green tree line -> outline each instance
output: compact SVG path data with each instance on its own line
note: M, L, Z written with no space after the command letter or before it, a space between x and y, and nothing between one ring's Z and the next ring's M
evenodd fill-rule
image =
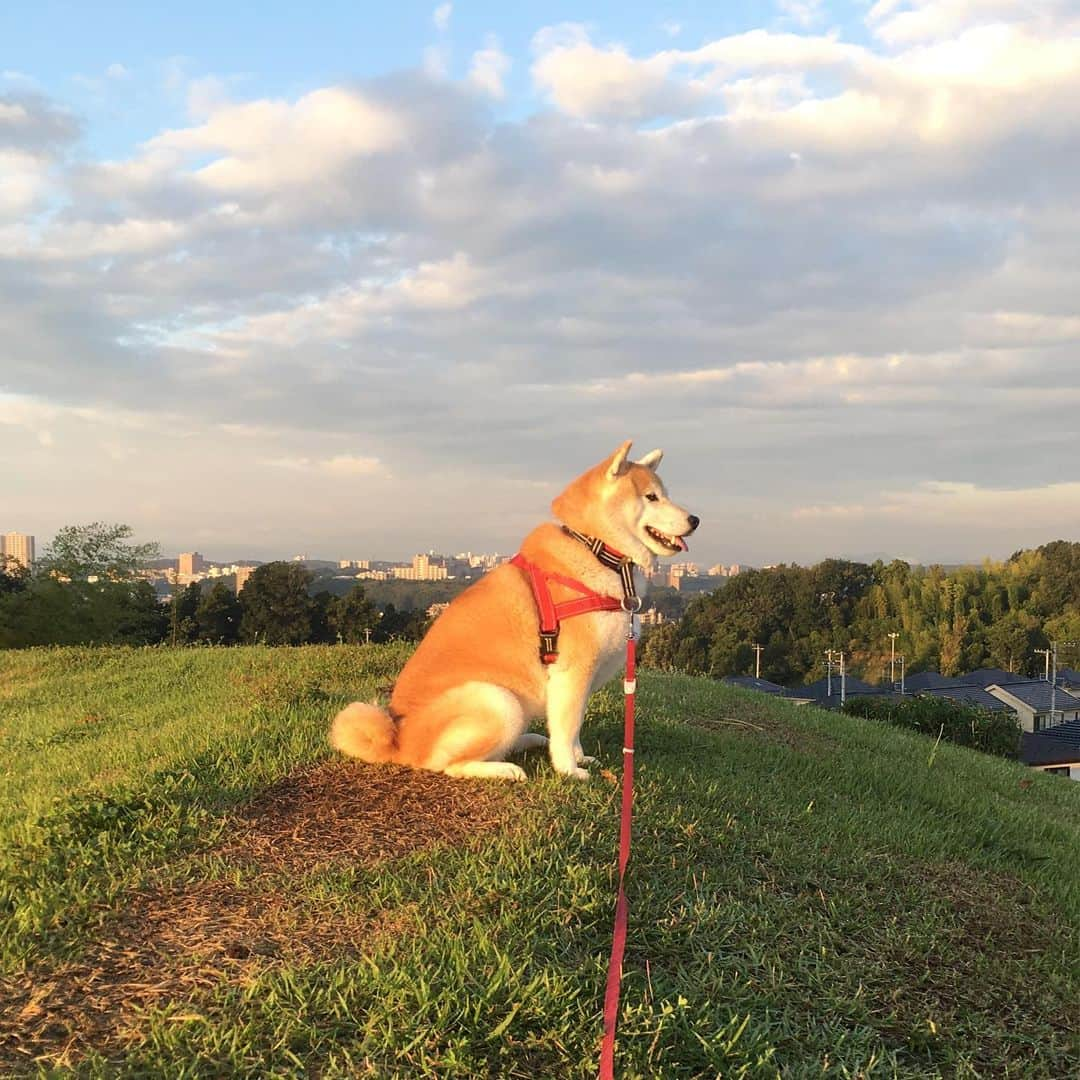
M866 563L830 559L811 567L792 565L746 572L730 580L725 588L693 600L681 621L652 629L642 644L642 662L661 669L724 676L754 672L754 644L762 645L762 677L792 686L824 676L826 649L842 650L847 654L849 670L872 682L889 679L891 633L896 633L895 652L904 657L907 671L935 670L949 676L992 665L1017 673L1042 674L1042 661L1034 652L1051 641L1080 641L1080 544L1057 540L1036 549L1016 552L1008 560L947 570L940 566L919 567L902 561Z
M390 602L380 612L359 583L338 597L325 590L314 591L315 575L296 563L272 562L256 568L238 597L225 583L191 583L162 604L150 582L139 576L140 569L158 554L157 544L130 544L130 526L99 523L62 529L30 572L12 559L0 559L0 648L82 644L213 644L262 643L277 645L344 642L417 640L427 627L427 618L423 611L399 610Z

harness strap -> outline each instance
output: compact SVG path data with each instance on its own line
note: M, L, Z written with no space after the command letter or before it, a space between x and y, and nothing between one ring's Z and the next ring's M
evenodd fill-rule
M598 560L604 565L620 574L625 598L636 597L633 575L634 565L631 559L605 543L602 539L581 533L563 524L562 528L564 532L590 549Z
M576 579L545 571L518 552L509 562L528 573L539 615L540 658L544 664L552 664L558 659L558 638L562 619L595 611L610 611L623 610L623 602L616 598L598 593ZM549 586L550 580L581 594L580 598L554 603Z

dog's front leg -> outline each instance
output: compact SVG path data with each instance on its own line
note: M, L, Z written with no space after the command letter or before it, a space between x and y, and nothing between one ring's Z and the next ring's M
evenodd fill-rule
M587 760L581 752L579 736L591 681L591 672L585 674L571 669L561 671L556 668L550 672L548 685L546 714L549 737L549 754L555 771L580 780L588 780L590 775L586 769L580 767L580 763Z

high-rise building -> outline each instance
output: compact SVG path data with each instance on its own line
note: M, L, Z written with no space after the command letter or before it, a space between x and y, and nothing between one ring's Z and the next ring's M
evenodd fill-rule
M236 593L239 594L250 577L254 572L257 567L251 566L239 566L236 571Z
M190 552L188 553L181 553L178 557L178 574L182 577L186 577L190 578L202 571L204 567L204 559L200 552Z
M425 554L417 554L413 558L411 567L395 567L392 572L395 578L403 580L423 580L427 581L436 580L445 580L448 576L448 570L442 557Z
M35 558L35 536L14 532L10 532L0 536L0 554L13 558L28 570L32 569Z

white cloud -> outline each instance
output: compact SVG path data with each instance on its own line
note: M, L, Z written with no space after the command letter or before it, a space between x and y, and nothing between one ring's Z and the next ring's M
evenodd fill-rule
M32 93L0 93L5 217L0 220L0 337L5 344L2 384L20 396L19 426L0 408L0 470L29 469L14 513L54 514L26 488L47 492L69 521L95 495L125 521L109 453L125 453L132 505L150 505L194 468L206 479L205 506L165 504L152 527L181 532L209 506L221 538L267 527L268 546L310 524L340 538L363 537L363 510L331 497L347 479L379 493L392 460L396 487L385 528L476 543L475 529L505 551L547 506L530 484L558 485L627 436L665 446L671 487L707 522L696 550L750 563L881 548L964 554L1014 547L1022 514L1049 530L1041 487L1070 483L1079 382L1080 223L1073 182L1080 155L1080 65L1060 7L1041 21L1016 12L903 41L761 30L641 53L568 24L535 34L532 77L550 104L531 115L492 104L508 84L501 45L490 39L463 76L411 72L278 100L252 98L239 80L197 79L179 62L172 106L189 120L114 162L96 162L71 115ZM241 486L266 513L256 524L233 510ZM913 6L878 7L875 26ZM58 477L85 474L86 497ZM975 490L928 487L944 475Z
M287 457L261 460L260 464L273 468L304 472L322 473L335 476L382 475L385 471L382 461L375 457L364 457L341 454L330 458L320 460L307 457Z
M1012 26L1025 25L1035 30L1075 32L1080 16L1072 0L1041 0L1037 5L1021 0L880 0L868 12L866 20L875 36L890 45L899 46L945 38L973 28L1008 24Z
M330 87L306 94L294 104L272 101L220 105L201 126L170 131L148 141L145 155L152 159L155 153L174 151L184 155L216 152L220 155L208 164L198 167L192 175L199 183L216 191L275 190L294 185L306 184L358 156L385 151L401 143L408 135L404 119L348 90Z
M1042 537L1034 543L1045 542L1064 533L1080 535L1080 483L1070 481L1016 489L982 486L968 482L927 480L908 490L883 491L870 501L848 504L826 504L797 507L790 514L795 519L902 518L909 521L918 521L928 528L974 529L982 533L993 522L1007 522L1033 537Z
M19 150L6 150L0 146L0 221L18 219L31 214L43 199L49 187L49 164L38 156Z
M504 80L511 67L511 60L501 49L497 38L489 36L483 49L479 50L473 55L468 76L470 82L479 89L494 98L501 99L505 96Z
M434 9L432 16L433 23L438 31L442 32L446 32L449 26L453 8L451 3L447 2L439 5Z
M821 20L823 16L822 6L824 0L776 0L777 7L783 16L801 26L808 27Z
M598 116L631 119L691 111L701 94L694 86L673 81L668 77L675 61L673 55L660 54L643 60L634 59L622 45L599 48L587 40L575 40L557 44L543 43L552 40L537 36L541 44L532 68L533 81L565 112L578 117Z

